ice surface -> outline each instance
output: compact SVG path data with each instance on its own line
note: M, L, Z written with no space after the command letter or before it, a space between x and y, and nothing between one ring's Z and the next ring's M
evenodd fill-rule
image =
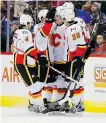
M97 114L93 113L84 113L83 116L76 116L70 115L72 116L57 115L58 116L54 115L49 115L51 116L44 115L40 115L32 113L27 110L27 108L15 107L16 108L11 107L13 108L9 107L0 107L0 117L1 115L0 123L81 123L79 122L84 123L82 122L87 123L106 123L106 114L102 114L98 113Z

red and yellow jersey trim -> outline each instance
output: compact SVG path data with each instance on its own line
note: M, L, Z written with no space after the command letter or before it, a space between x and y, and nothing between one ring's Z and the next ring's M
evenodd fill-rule
M52 23L45 23L44 25L40 30L41 34L45 37L48 37L52 26Z
M40 92L32 93L30 92L28 93L30 97L34 98L32 99L37 99L41 97L42 95L42 90L38 91Z
M53 93L53 91L52 87L44 87L43 91L45 92L52 93Z

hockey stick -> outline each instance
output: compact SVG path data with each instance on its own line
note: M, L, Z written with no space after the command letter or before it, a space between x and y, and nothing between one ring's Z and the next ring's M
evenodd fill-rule
M24 54L25 54L27 53L22 50L18 48L13 45L12 46L12 47L21 52ZM36 60L35 57L32 56L28 54L27 55L35 60Z
M101 23L99 22L101 22L100 17L101 9L101 5L96 19L97 21L94 25L94 27L92 31L90 39L88 43L88 47L86 51L85 52L82 57L82 60L83 62L85 57L83 56L85 56L87 52L89 47L91 47L91 45L90 45L93 38L94 34L96 34L97 30L99 25L104 24L105 24L105 22ZM90 54L89 53L89 55L90 55Z
M68 86L66 92L63 98L59 100L49 104L50 106L53 106L53 105L55 106L57 104L58 105L58 104L61 104L63 103L69 99L69 97L66 97L67 94L68 92L68 89L70 88L71 85L71 81ZM94 33L96 33L97 30L98 28L99 23L97 22L97 23L95 23L91 36L89 43L88 43L88 47L84 53L82 57L82 60L84 62L84 59L94 35ZM81 75L79 75L81 73L79 72L79 73L77 77L78 79L80 79ZM77 84L75 84L73 92L74 93L74 90L75 90ZM78 69L76 69L75 74L77 73ZM81 71L83 69L84 65L82 66ZM72 98L73 94L71 96L70 98ZM55 71L55 69L53 69L54 71L57 72L57 71ZM64 76L67 77L67 76ZM99 15L98 15L99 16ZM74 77L74 76L73 76ZM70 78L70 77L69 77ZM72 81L72 80L71 80ZM66 98L65 97L66 97Z
M90 44L93 38L94 34L94 32L95 34L97 30L100 23L100 21L96 23L95 23L91 36L90 40L88 44L88 47L82 57L82 60L84 63L84 59L89 47L90 47ZM79 71L79 73L77 77L80 81L81 76ZM76 87L77 84L76 83L73 90L73 94L75 92L74 91ZM68 100L63 99L65 100L63 101L60 101L59 104L60 104L62 103L60 102L65 103L63 102ZM71 84L69 83L68 88L67 86L67 90L69 88ZM100 10L98 16L97 18L99 18L100 14ZM78 69L76 70L74 75L77 73ZM81 69L82 70L84 68L84 64ZM72 98L72 96L74 95L72 94L70 98ZM68 99L67 97L66 99ZM67 94L66 93L66 95L67 95Z
M18 48L13 45L11 46L16 49L17 50L18 50L23 53L25 54L27 53L22 50Z
M68 76L60 71L49 65L45 65L57 73L61 75L67 79L68 79L73 82L80 85L79 82L72 78ZM75 73L76 73L76 72L75 71Z
M67 79L71 80L71 81L76 83L79 84L79 82L70 77L56 69L49 65L45 65L48 67L53 70L59 74L60 74L66 78ZM23 53L25 54L27 53L22 50L12 45L12 47L13 47ZM33 58L31 55L27 54L29 57ZM11 61L10 61L11 63L13 62ZM36 60L35 58L34 60Z
M80 86L79 82L73 79L61 72L54 68L50 66L51 69L58 73L62 75L66 78L68 78L70 81L68 85L65 93L63 97L60 99L54 102L48 103L48 106L53 107L59 104L60 105L61 105L68 100L73 97L74 92L77 85L78 83ZM71 96L67 96L69 89L72 83L72 82L76 83L75 84L72 95ZM73 78L74 78L78 70L77 68L76 71L74 73ZM65 75L66 76L64 76L64 75ZM73 81L73 80L74 80L75 81Z
M72 80L69 83L68 87L68 86L66 91L62 99L58 100L59 101L51 102L51 103L49 103L49 105L50 107L55 106L59 104L60 105L67 101L69 98L72 98L68 96L66 97L67 93L68 93L69 88L72 82ZM63 75L63 73L61 73L60 71L57 70L58 70L50 66L49 67L53 70L55 69L55 71L60 74ZM73 91L74 92L75 89L77 84L80 84L76 81L73 79L73 83L75 81L75 85ZM11 64L14 64L14 62L13 61L10 61ZM68 79L72 79L66 75L64 74L65 76L67 76ZM74 73L75 76L76 72ZM73 96L73 93L72 93L72 96ZM58 71L58 72L57 71ZM66 97L66 98L65 98Z
M56 105L59 103L60 104L66 101L65 100L67 100L68 97L67 98L65 98L68 92L69 89L70 88L70 86L73 81L75 83L75 86L73 91L74 94L74 91L77 85L80 85L80 83L72 78L71 78L65 74L61 72L58 70L50 66L50 65L45 65L59 74L60 74L65 77L66 79L69 79L70 81L67 87L67 89L62 99L58 100L57 102L54 102L50 104L51 105L53 106L53 104ZM27 53L20 49L12 45L13 47L19 51L25 54ZM76 71L74 73L73 77L76 75L76 72L77 72L77 68ZM28 56L30 56L31 58L33 57L31 55L27 54ZM11 60L10 63L15 64ZM34 59L35 60L35 59ZM72 95L73 95L73 94ZM65 98L65 99L64 98ZM64 99L64 100L63 100ZM60 101L60 102L59 102Z
M67 98L65 98L67 94L71 84L73 81L75 84L75 86L73 92L74 94L74 91L76 87L77 84L79 84L78 81L75 80L71 78L65 74L50 66L51 65L45 65L48 67L53 70L59 74L60 74L66 78L67 79L71 80L64 95L62 99L58 100L57 102L49 103L50 105L48 106L55 106L55 105L64 103L67 99L68 100L69 97L67 95ZM25 54L27 53L22 50L12 45L12 47L13 47L24 54ZM32 59L32 56L28 54L26 55L30 56ZM11 60L10 63L14 64ZM75 71L74 75L74 77L76 73ZM73 93L72 95L73 97ZM35 60L35 59L34 58L34 60Z
M71 84L71 82L70 82L67 88L66 94L64 96L60 101L64 101L63 100L66 96L69 88ZM93 34L94 32L96 29L94 29L98 26L95 25L93 30ZM83 56L82 61L84 61L84 57ZM88 42L91 42L92 39L91 37L91 40ZM85 56L85 55L86 54L82 55ZM68 80L70 78L69 76ZM73 92L75 90L74 88ZM92 37L92 35L90 36ZM67 77L66 75L65 77ZM88 46L89 46L89 45L88 44ZM71 81L72 81L72 80L71 79ZM77 81L77 83L78 83L78 82ZM59 103L59 100L58 101ZM56 102L55 101L55 103L56 103ZM52 104L53 106L53 103ZM89 44L90 44L90 43L89 43Z
M95 34L97 30L100 23L100 21L96 23L95 23L91 36L90 40L87 47L88 47L84 53L82 57L82 61L84 62L84 59L89 47L90 47L90 44L93 38L94 34L94 32ZM81 74L80 76L80 71L77 77L80 81ZM73 76L74 79L74 75L78 72L78 70L77 68ZM70 83L72 82L70 82L67 88L68 89L69 89L71 84ZM100 13L100 11L99 11L97 19L98 17L99 19ZM76 86L76 84L75 84L73 92L75 90ZM82 70L84 66L84 64L81 69ZM73 95L72 93L71 98ZM66 93L65 95L67 95ZM67 92L68 92L68 91L67 90Z

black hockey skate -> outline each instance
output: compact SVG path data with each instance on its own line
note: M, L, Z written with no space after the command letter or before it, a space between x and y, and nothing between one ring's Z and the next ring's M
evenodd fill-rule
M66 113L74 113L74 115L77 111L77 105L73 104L72 103L72 107L67 107L65 110Z
M31 112L39 113L39 110L38 106L35 105L30 103L30 102L29 100L28 110Z
M46 114L54 110L54 107L49 105L50 101L49 103L45 97L43 100L45 109L43 110L42 111L43 114Z
M32 112L34 112L33 104L29 104L28 106L28 110Z
M49 113L54 111L54 107L52 107L47 104L43 106L46 108L42 110L42 113L45 114L49 114Z
M69 103L67 100L66 102L61 105L60 110L60 111L64 111L69 108L70 108Z
M84 112L85 110L84 103L80 101L77 106L77 111L80 112Z
M82 105L78 105L72 104L72 107L67 108L65 111L66 115L70 116L68 115L78 116L82 116L82 112L83 112L81 107L80 106Z
M50 106L49 104L49 108L47 109L49 109L47 113L50 115L64 115L65 111L69 106L68 100L67 102L66 102L61 105L58 104L54 106Z
M47 115L63 115L62 111L59 109L61 109L61 105L58 104L58 105L51 107L49 107L47 112L45 112L49 114Z
M45 114L51 115L55 115L59 113L57 112L61 112L60 111L61 106L57 104L58 105L50 105L51 102L47 102L47 99L44 99L44 106L47 108L42 112Z

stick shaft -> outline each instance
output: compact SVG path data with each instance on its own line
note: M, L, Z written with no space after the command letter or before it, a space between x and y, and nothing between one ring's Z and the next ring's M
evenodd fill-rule
M73 82L78 84L79 85L80 85L78 81L74 80L75 79L71 78L65 74L54 68L49 65L46 66L48 67L57 73L60 74L66 78L72 81Z
M18 48L13 45L12 46L12 47L21 52L25 54L27 53L22 50Z

